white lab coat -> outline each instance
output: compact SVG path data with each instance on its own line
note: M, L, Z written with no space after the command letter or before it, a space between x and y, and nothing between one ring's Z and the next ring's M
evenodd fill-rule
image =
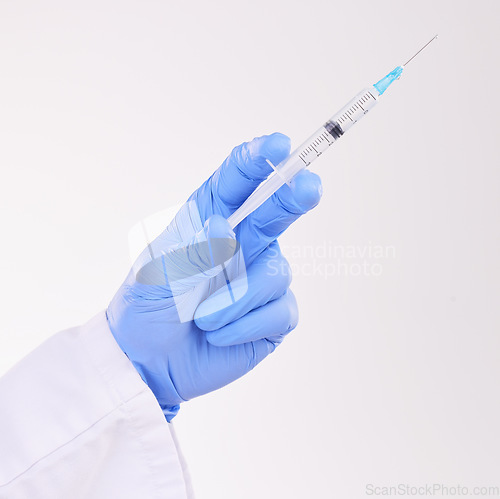
M0 499L97 499L126 498L143 499L166 498L184 499L193 497L187 469L179 451L172 425L167 422L154 396L115 341L108 327L105 314L101 313L85 325L58 333L40 346L0 379Z

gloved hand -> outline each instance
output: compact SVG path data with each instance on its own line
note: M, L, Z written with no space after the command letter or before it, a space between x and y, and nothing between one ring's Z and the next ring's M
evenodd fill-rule
M155 395L168 421L176 415L180 403L222 387L245 374L268 355L298 323L297 303L289 287L291 278L288 264L281 254L276 238L297 218L318 204L321 196L321 183L318 176L308 171L300 172L289 185L285 185L232 231L226 220L271 171L266 158L276 165L290 153L289 137L276 133L254 139L235 148L217 171L192 195L167 228L141 255L107 309L108 324L116 340ZM227 285L229 271L232 281Z

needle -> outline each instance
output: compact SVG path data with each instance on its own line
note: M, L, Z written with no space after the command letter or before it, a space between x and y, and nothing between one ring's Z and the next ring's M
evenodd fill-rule
M438 35L436 35L428 42L417 52L405 63L402 66L404 67L412 60L429 45L433 40L437 39Z

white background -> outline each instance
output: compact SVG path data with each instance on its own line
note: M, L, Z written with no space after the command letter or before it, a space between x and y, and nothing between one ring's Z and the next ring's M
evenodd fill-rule
M127 233L139 220L185 199L221 162L235 144L276 130L288 134L296 146L356 93L404 61L437 32L441 37L414 61L376 109L312 167L323 177L324 197L318 208L298 223L283 238L295 270L293 289L300 303L301 323L274 355L235 384L184 405L175 421L199 498L365 497L365 485L423 484L500 485L499 321L500 273L498 123L499 1L282 1L274 0L189 2L93 0L84 2L0 0L1 330L0 371L4 371L53 332L84 322L107 305L129 268ZM307 264L338 264L336 258L300 256L309 247L372 248L377 245L394 247L395 257L369 260L382 266L381 276L309 274ZM351 269L364 258L341 259Z

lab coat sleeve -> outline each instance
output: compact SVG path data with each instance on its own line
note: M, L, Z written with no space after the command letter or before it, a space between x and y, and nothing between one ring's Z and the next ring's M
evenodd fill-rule
M70 329L54 335L24 359L0 379L0 499L54 499L165 498L184 499L193 497L188 474L171 425L167 422L154 396L115 341L109 329L104 311L83 326Z

